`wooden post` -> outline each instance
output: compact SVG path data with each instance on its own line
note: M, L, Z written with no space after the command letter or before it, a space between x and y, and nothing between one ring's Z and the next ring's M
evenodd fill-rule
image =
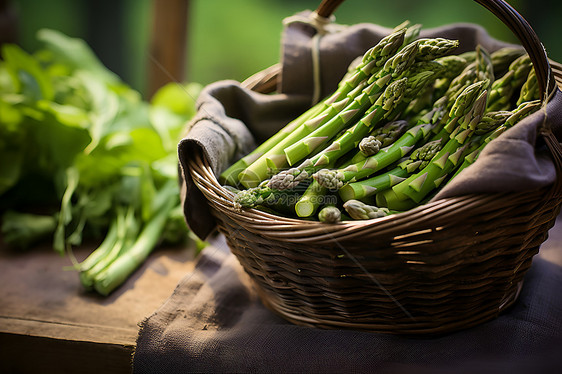
M15 43L19 42L18 38L17 25L18 21L17 17L12 1L8 0L0 0L0 45L8 43Z
M182 82L185 78L185 58L187 47L187 28L189 5L189 0L152 0L152 26L150 38L148 69L148 94L150 98L161 87L170 82Z

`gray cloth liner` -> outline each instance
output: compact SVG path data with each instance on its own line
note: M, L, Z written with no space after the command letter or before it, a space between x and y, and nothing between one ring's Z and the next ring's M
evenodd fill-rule
M198 100L198 114L189 124L189 131L178 147L178 154L184 182L182 196L186 221L195 234L205 239L216 227L203 195L193 183L187 169L187 161L194 152L203 151L217 176L230 164L250 151L258 144L269 137L308 107L313 93L311 39L315 32L312 26L295 21L286 27L283 35L282 78L276 94L261 94L243 88L239 82L229 80L212 83L204 89ZM562 124L561 93L558 89L556 94L544 109L531 115L490 143L482 153L477 162L465 170L435 196L436 199L472 193L488 193L540 188L553 183L556 178L556 170L547 150L536 134L541 126L550 126L555 134L559 134ZM380 26L365 23L353 25L323 36L320 40L320 70L322 98L332 93L351 62L392 31ZM440 37L457 39L461 42L456 54L472 50L479 44L491 52L508 45L491 37L481 26L470 24L455 24L421 31L421 37Z

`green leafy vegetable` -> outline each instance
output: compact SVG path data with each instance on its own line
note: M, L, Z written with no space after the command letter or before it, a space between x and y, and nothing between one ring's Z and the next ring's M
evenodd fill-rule
M156 93L151 102L145 100L103 65L83 40L70 38L56 31L44 29L37 34L44 46L31 55L16 45L3 45L0 66L0 209L4 210L2 232L6 243L24 248L42 239L50 238L56 251L63 256L86 239L97 240L102 244L83 262L75 266L85 287L106 295L118 287L146 258L159 243L179 243L191 238L182 215L180 220L177 213L181 212L177 169L176 146L185 124L195 113L195 100L201 88L198 83L169 84ZM198 249L205 244L197 242Z

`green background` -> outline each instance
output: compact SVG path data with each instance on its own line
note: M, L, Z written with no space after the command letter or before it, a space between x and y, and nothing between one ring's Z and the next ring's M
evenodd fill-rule
M190 7L187 32L186 80L206 84L223 79L241 80L277 62L279 58L282 22L284 18L302 10L316 8L321 0L190 0ZM68 35L85 39L107 67L119 75L134 88L146 95L147 87L147 67L150 61L148 49L151 23L151 0L13 0L12 4L18 16L19 42L26 50L31 51L38 47L35 37L36 31L44 27L55 29ZM464 0L396 0L391 1L359 0L346 0L336 12L336 22L344 24L366 22L392 27L406 20L421 24L426 28L457 22L472 22L484 26L492 36L502 40L516 42L515 37L495 16L474 1ZM551 0L513 0L508 2L527 19L539 36L551 58L562 62L562 44L559 40L557 28L558 19L562 13L562 2Z

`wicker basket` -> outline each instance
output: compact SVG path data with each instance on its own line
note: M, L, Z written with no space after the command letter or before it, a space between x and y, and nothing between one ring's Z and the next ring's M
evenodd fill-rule
M220 230L224 234L231 249L254 282L264 305L293 323L324 328L346 328L398 334L438 334L471 327L496 317L516 300L525 274L558 215L561 203L562 184L559 180L551 186L540 190L489 195L470 195L439 200L396 215L365 221L343 222L335 225L281 217L254 209L237 211L233 208L232 194L219 184L207 160L195 154L189 161L189 174L206 198ZM550 64L538 39L527 23L505 1L477 1L491 11L515 33L531 57L544 93L555 89L555 79L561 76L559 66ZM260 92L272 91L279 74L275 66L246 81L247 85ZM562 149L549 129L540 132L552 155L558 176L562 170ZM342 0L323 2L316 11L320 16L329 17Z

